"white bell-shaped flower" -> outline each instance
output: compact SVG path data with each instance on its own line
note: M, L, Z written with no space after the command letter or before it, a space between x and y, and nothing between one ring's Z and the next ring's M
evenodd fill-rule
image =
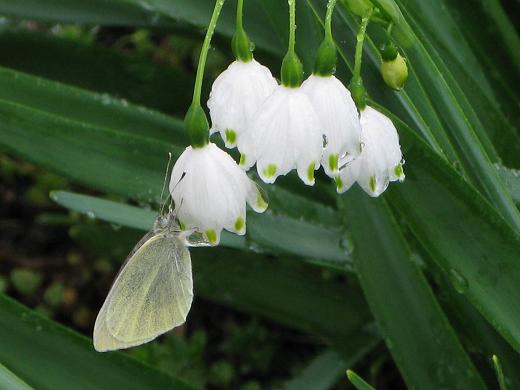
M277 83L269 69L253 59L247 62L236 60L223 72L217 78L213 84L208 103L212 125L211 133L219 131L228 148L235 147L237 141L245 130L251 118L260 106L276 87Z
M240 165L248 170L256 161L258 174L265 183L274 183L278 176L284 175L296 168L299 176L306 185L314 185L314 171L319 168L322 155L323 144L322 129L321 123L307 95L299 88L291 88L281 85L265 101L252 119L247 131L238 142L238 148L241 153Z
M336 178L337 190L340 194L346 191L356 182L362 187L365 192L374 197L378 196L385 191L390 181L403 181L405 177L403 170L403 160L397 130L390 119L373 108L367 106L361 111L360 118L362 130L361 138L363 147L360 156L340 169L340 175Z
M338 163L341 158L345 163L356 158L361 153L361 127L357 109L348 89L333 75L327 76L311 75L302 85L302 89L307 95L311 101L323 127L323 132L326 142L321 163L327 175L333 178L339 174Z
M220 149L215 145L210 143L200 148L187 147L175 163L172 173L169 187L172 198L175 204L175 212L183 229L193 229L202 233L212 245L218 245L222 228L240 235L245 234L246 224L246 202L257 212L263 212L267 208L267 204L256 185L225 151Z

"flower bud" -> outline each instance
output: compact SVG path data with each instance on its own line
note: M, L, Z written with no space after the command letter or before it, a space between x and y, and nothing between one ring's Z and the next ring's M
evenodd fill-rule
M346 0L345 4L349 10L349 11L358 16L363 17L368 14L369 11L374 8L374 5L372 4L370 0Z
M383 60L381 68L381 73L384 80L387 85L392 88L396 90L402 89L406 80L408 76L408 68L405 60L398 52L394 59L390 60Z

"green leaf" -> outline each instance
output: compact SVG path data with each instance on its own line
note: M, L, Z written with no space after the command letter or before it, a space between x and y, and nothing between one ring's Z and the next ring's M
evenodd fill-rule
M159 212L150 209L146 209L90 196L61 191L53 191L50 195L51 199L63 206L67 208L84 214L91 219L97 219L111 223L117 226L123 226L137 229L147 231L151 230ZM232 248L243 249L247 249L246 243L243 237L230 233L224 232L222 236L221 244Z
M252 249L257 250L264 249L269 252L284 253L302 256L312 262L342 269L348 265L344 248L345 244L340 229L326 226L319 226L312 222L275 214L260 215L248 213L249 230L247 238L255 244ZM118 225L125 226L147 231L151 229L157 215L155 211L89 196L60 191L51 192L51 198L62 206L82 213L91 218L97 218ZM222 236L222 245L232 248L248 250L251 246L245 238L225 231ZM306 201L308 211L312 210L312 202ZM286 198L291 199L289 193ZM316 204L315 209L321 207Z
M171 67L155 63L141 56L125 54L115 50L87 44L36 32L19 29L0 29L0 45L3 49L0 53L0 65L6 67L93 91L106 93L133 103L141 104L183 118L191 102L194 77ZM151 135L155 128L146 126L145 128ZM62 100L63 104L70 99ZM206 82L205 87L211 87Z
M407 160L406 171L407 177L405 185L396 185L391 187L386 196L395 208L410 224L413 233L436 262L447 275L455 273L461 276L468 286L464 293L467 297L484 316L516 350L520 352L520 330L517 325L520 321L520 307L516 304L520 283L520 264L517 260L520 252L520 238L486 201L444 161L435 157L431 150L424 144L418 142L406 151Z
M347 365L343 359L335 351L327 350L313 359L307 367L293 379L284 385L283 390L327 390L333 387L333 386L343 374Z
M209 22L213 3L202 0L178 0L174 1L160 0L135 1L131 0L91 0L87 2L79 0L52 0L52 8L46 1L34 0L20 0L15 3L8 0L0 0L0 14L14 18L31 19L46 22L58 22L118 26L147 26L157 28L178 26L181 22L198 27L206 27ZM283 54L280 42L276 35L266 26L270 26L270 21L266 15L260 3L250 1L245 8L246 29L255 44L277 54ZM230 38L234 32L235 9L232 1L223 10L216 30Z
M375 388L370 385L363 379L353 371L351 370L347 370L347 376L349 380L354 386L357 390L375 390Z
M499 384L499 386L500 390L507 390L508 388L506 384L504 375L503 373L501 364L499 359L498 356L494 355L493 354L492 359L493 363L496 373Z
M515 169L511 169L500 165L497 165L496 167L505 184L516 203L520 203L520 171Z
M14 104L22 105L46 114L76 122L76 127L81 127L85 124L106 129L117 130L124 133L149 138L153 141L160 141L173 143L179 147L188 144L187 138L183 131L183 125L182 121L139 106L133 105L124 100L114 98L106 94L91 93L81 89L50 81L12 70L0 68L0 100L4 100ZM172 150L180 153L181 149Z
M8 367L13 373L30 386L39 389L91 388L102 389L127 388L144 389L155 388L194 389L186 383L166 375L120 353L98 354L93 348L91 341L62 326L57 324L22 306L4 295L0 295L0 346L0 363Z
M374 340L380 339L364 329L372 319L361 292L358 287L352 284L335 284L322 277L316 268L281 257L272 259L258 254L238 252L232 249L218 248L193 248L191 252L193 258L195 293L207 298L233 307L243 311L260 315L285 325L307 332L325 337L344 358L352 358L363 346L374 345Z
M461 389L469 388L476 389L485 387L479 375L461 345L418 266L411 260L409 252L384 200L369 198L357 187L339 198L338 202L345 217L345 221L351 229L355 245L354 264L370 307L385 337L386 342L405 380L410 388L433 389L447 387Z
M11 390L29 390L33 388L28 385L3 365L0 362L0 389Z
M506 374L506 380L512 388L520 388L520 374L516 368L520 366L520 356L497 332L468 301L466 297L455 289L460 289L459 280L453 276L439 275L437 271L438 267L431 260L428 255L421 253L421 257L428 259L428 269L434 273L433 279L437 282L438 297L452 324L460 336L467 350L472 352L472 356L480 370L483 378L490 378L489 372L485 372L485 368L492 369L488 358L493 354L499 355Z

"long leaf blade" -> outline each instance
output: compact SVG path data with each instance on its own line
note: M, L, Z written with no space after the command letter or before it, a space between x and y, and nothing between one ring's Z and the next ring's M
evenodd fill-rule
M0 361L11 368L13 372L28 384L39 389L74 388L92 388L103 389L126 388L144 389L153 388L192 389L194 388L181 381L163 374L120 353L101 354L94 351L91 341L61 326L24 307L3 295L0 296Z
M471 388L476 389L485 387L480 377L453 331L418 266L411 261L409 253L383 200L373 200L357 189L346 196L342 196L339 201L352 232L356 248L354 253L355 265L364 291L372 311L385 336L386 342L408 385L413 388L432 389L447 387L461 389Z

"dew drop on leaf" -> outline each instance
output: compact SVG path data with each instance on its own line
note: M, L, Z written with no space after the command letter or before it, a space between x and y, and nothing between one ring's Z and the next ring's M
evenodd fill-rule
M451 269L449 273L450 273L450 280L456 291L462 294L463 294L467 291L468 287L468 283L466 279L457 271L453 269Z

